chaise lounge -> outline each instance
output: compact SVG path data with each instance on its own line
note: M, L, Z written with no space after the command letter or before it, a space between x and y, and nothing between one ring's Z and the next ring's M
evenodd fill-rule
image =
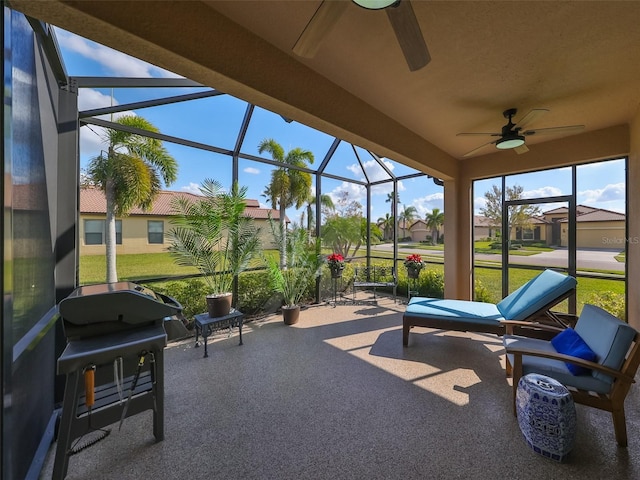
M577 282L575 278L552 270L545 270L496 304L474 301L413 297L410 301L403 316L403 345L407 347L410 329L414 327L423 327L446 330L492 333L502 336L505 332L505 326L500 321L507 320L534 321L543 318L567 326L556 314L550 311L551 308L574 293Z

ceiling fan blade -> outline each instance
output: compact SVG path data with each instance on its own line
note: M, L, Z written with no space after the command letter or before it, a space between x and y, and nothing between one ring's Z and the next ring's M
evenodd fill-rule
M523 128L527 125L535 121L539 118L550 111L547 109L532 109L519 121L516 123L516 127Z
M570 126L565 126L545 128L532 130L528 130L524 132L520 133L527 136L532 135L561 134L560 133L576 132L584 129L586 125L572 125Z
M497 143L495 142L497 141L493 141L482 145L464 154L463 157L467 157L472 155L481 150L485 147L489 145Z
M422 33L411 4L408 0L402 0L395 6L386 9L388 17L404 55L410 71L416 71L427 65L431 59L429 52Z
M488 132L481 133L464 132L456 134L456 136L501 136L501 133L486 133Z
M522 154L525 153L529 151L528 147L524 144L521 145L512 149L518 154Z
M323 1L299 37L292 49L296 55L306 58L313 58L319 49L322 41L333 28L347 7L350 2L338 1Z

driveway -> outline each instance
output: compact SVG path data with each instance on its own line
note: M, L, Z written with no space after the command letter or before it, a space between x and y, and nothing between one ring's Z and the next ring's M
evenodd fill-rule
M625 264L616 260L614 257L620 253L620 249L578 249L576 254L577 258L577 265L578 269L612 270L624 273ZM541 252L535 255L527 256L510 255L509 260L510 264L523 265L530 265L566 268L568 264L567 248L559 248L549 252ZM400 257L412 253L418 253L436 256L444 256L444 251L413 249L406 245L401 244L398 249ZM476 254L474 259L499 263L501 262L501 256L498 254ZM389 244L383 244L371 248L389 252L393 251L393 246Z

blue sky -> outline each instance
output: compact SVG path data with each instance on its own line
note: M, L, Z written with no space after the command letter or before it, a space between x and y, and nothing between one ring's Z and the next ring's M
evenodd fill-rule
M217 97L139 110L132 112L149 120L163 133L227 149L234 147L247 103L239 99L225 95ZM151 77L165 78L177 75L60 29L55 29L67 71L70 76ZM314 152L316 167L322 160L334 138L295 122L286 123L280 116L256 107L241 152L258 156L257 146L264 138L273 138L287 150L298 147ZM618 160L581 166L578 170L578 203L624 213L625 183L624 161ZM228 187L231 182L231 157L165 142L166 147L179 164L179 178L167 189L197 192L197 188L205 178L215 178ZM83 110L193 92L200 89L137 89L80 89L79 108ZM523 185L526 198L569 194L571 187L570 168L508 177L507 185ZM399 181L400 208L414 206L422 219L435 208L443 209L443 189L425 177ZM268 205L262 193L269 180L272 167L256 162L240 160L239 184L248 187L248 196ZM342 142L327 168L327 172L347 178L365 180L350 144ZM100 128L83 126L81 130L81 167L104 148ZM348 191L350 199L366 204L364 189L360 185L324 178L321 189L335 199L340 191ZM389 183L372 189L371 215L374 220L390 212L390 204L385 201L393 185ZM385 179L389 176L374 162L365 150L356 148L370 181ZM477 181L474 187L474 208L477 214L483 203L483 194L495 181ZM384 159L388 168L397 176L415 173L413 169L388 159ZM301 211L287 210L290 220L299 221Z

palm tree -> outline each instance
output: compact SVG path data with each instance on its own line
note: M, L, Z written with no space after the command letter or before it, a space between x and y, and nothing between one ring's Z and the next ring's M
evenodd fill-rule
M307 199L306 212L306 216L307 230L311 236L312 227L315 220L315 205L317 200L315 196L311 196ZM322 194L320 197L320 202L321 206L329 210L334 210L335 206L332 199L330 195ZM303 211L301 222L303 225L305 220L304 216L305 214Z
M444 224L444 213L439 211L441 210L437 208L434 208L431 213L425 216L427 227L431 229L431 241L432 245L436 245L439 231L439 227Z
M280 247L280 268L286 268L286 253L284 249L286 243L286 208L292 207L299 208L305 203L310 196L312 180L311 174L291 167L308 168L307 162L312 164L314 160L313 152L296 147L285 154L283 147L272 139L265 139L259 144L258 153L268 152L272 155L272 159L284 165L272 171L271 180L264 193L266 197L270 199L273 209L279 209L279 218L281 238Z
M387 212L384 217L379 217L376 223L382 227L384 233L383 235L384 239L388 239L392 237L392 232L389 232L392 230L394 222L394 217Z
M107 129L103 138L109 149L91 160L87 169L87 174L93 184L104 191L106 199L106 235L105 240L106 248L107 270L106 282L117 282L116 257L116 215L121 216L127 215L132 208L139 207L145 210L150 208L163 183L167 186L177 179L178 163L167 151L160 140L155 139L115 129ZM120 125L157 133L158 129L144 118L134 115L127 115L116 120Z
M413 206L407 206L405 205L403 209L399 214L398 218L403 224L403 237L407 236L406 235L406 223L408 222L410 223L415 219L418 214L417 209Z
M393 191L387 194L387 197L385 201L386 203L390 203L390 208L391 216L394 217L396 216L395 206L399 204L400 203L399 194L396 193L394 202L394 195Z

